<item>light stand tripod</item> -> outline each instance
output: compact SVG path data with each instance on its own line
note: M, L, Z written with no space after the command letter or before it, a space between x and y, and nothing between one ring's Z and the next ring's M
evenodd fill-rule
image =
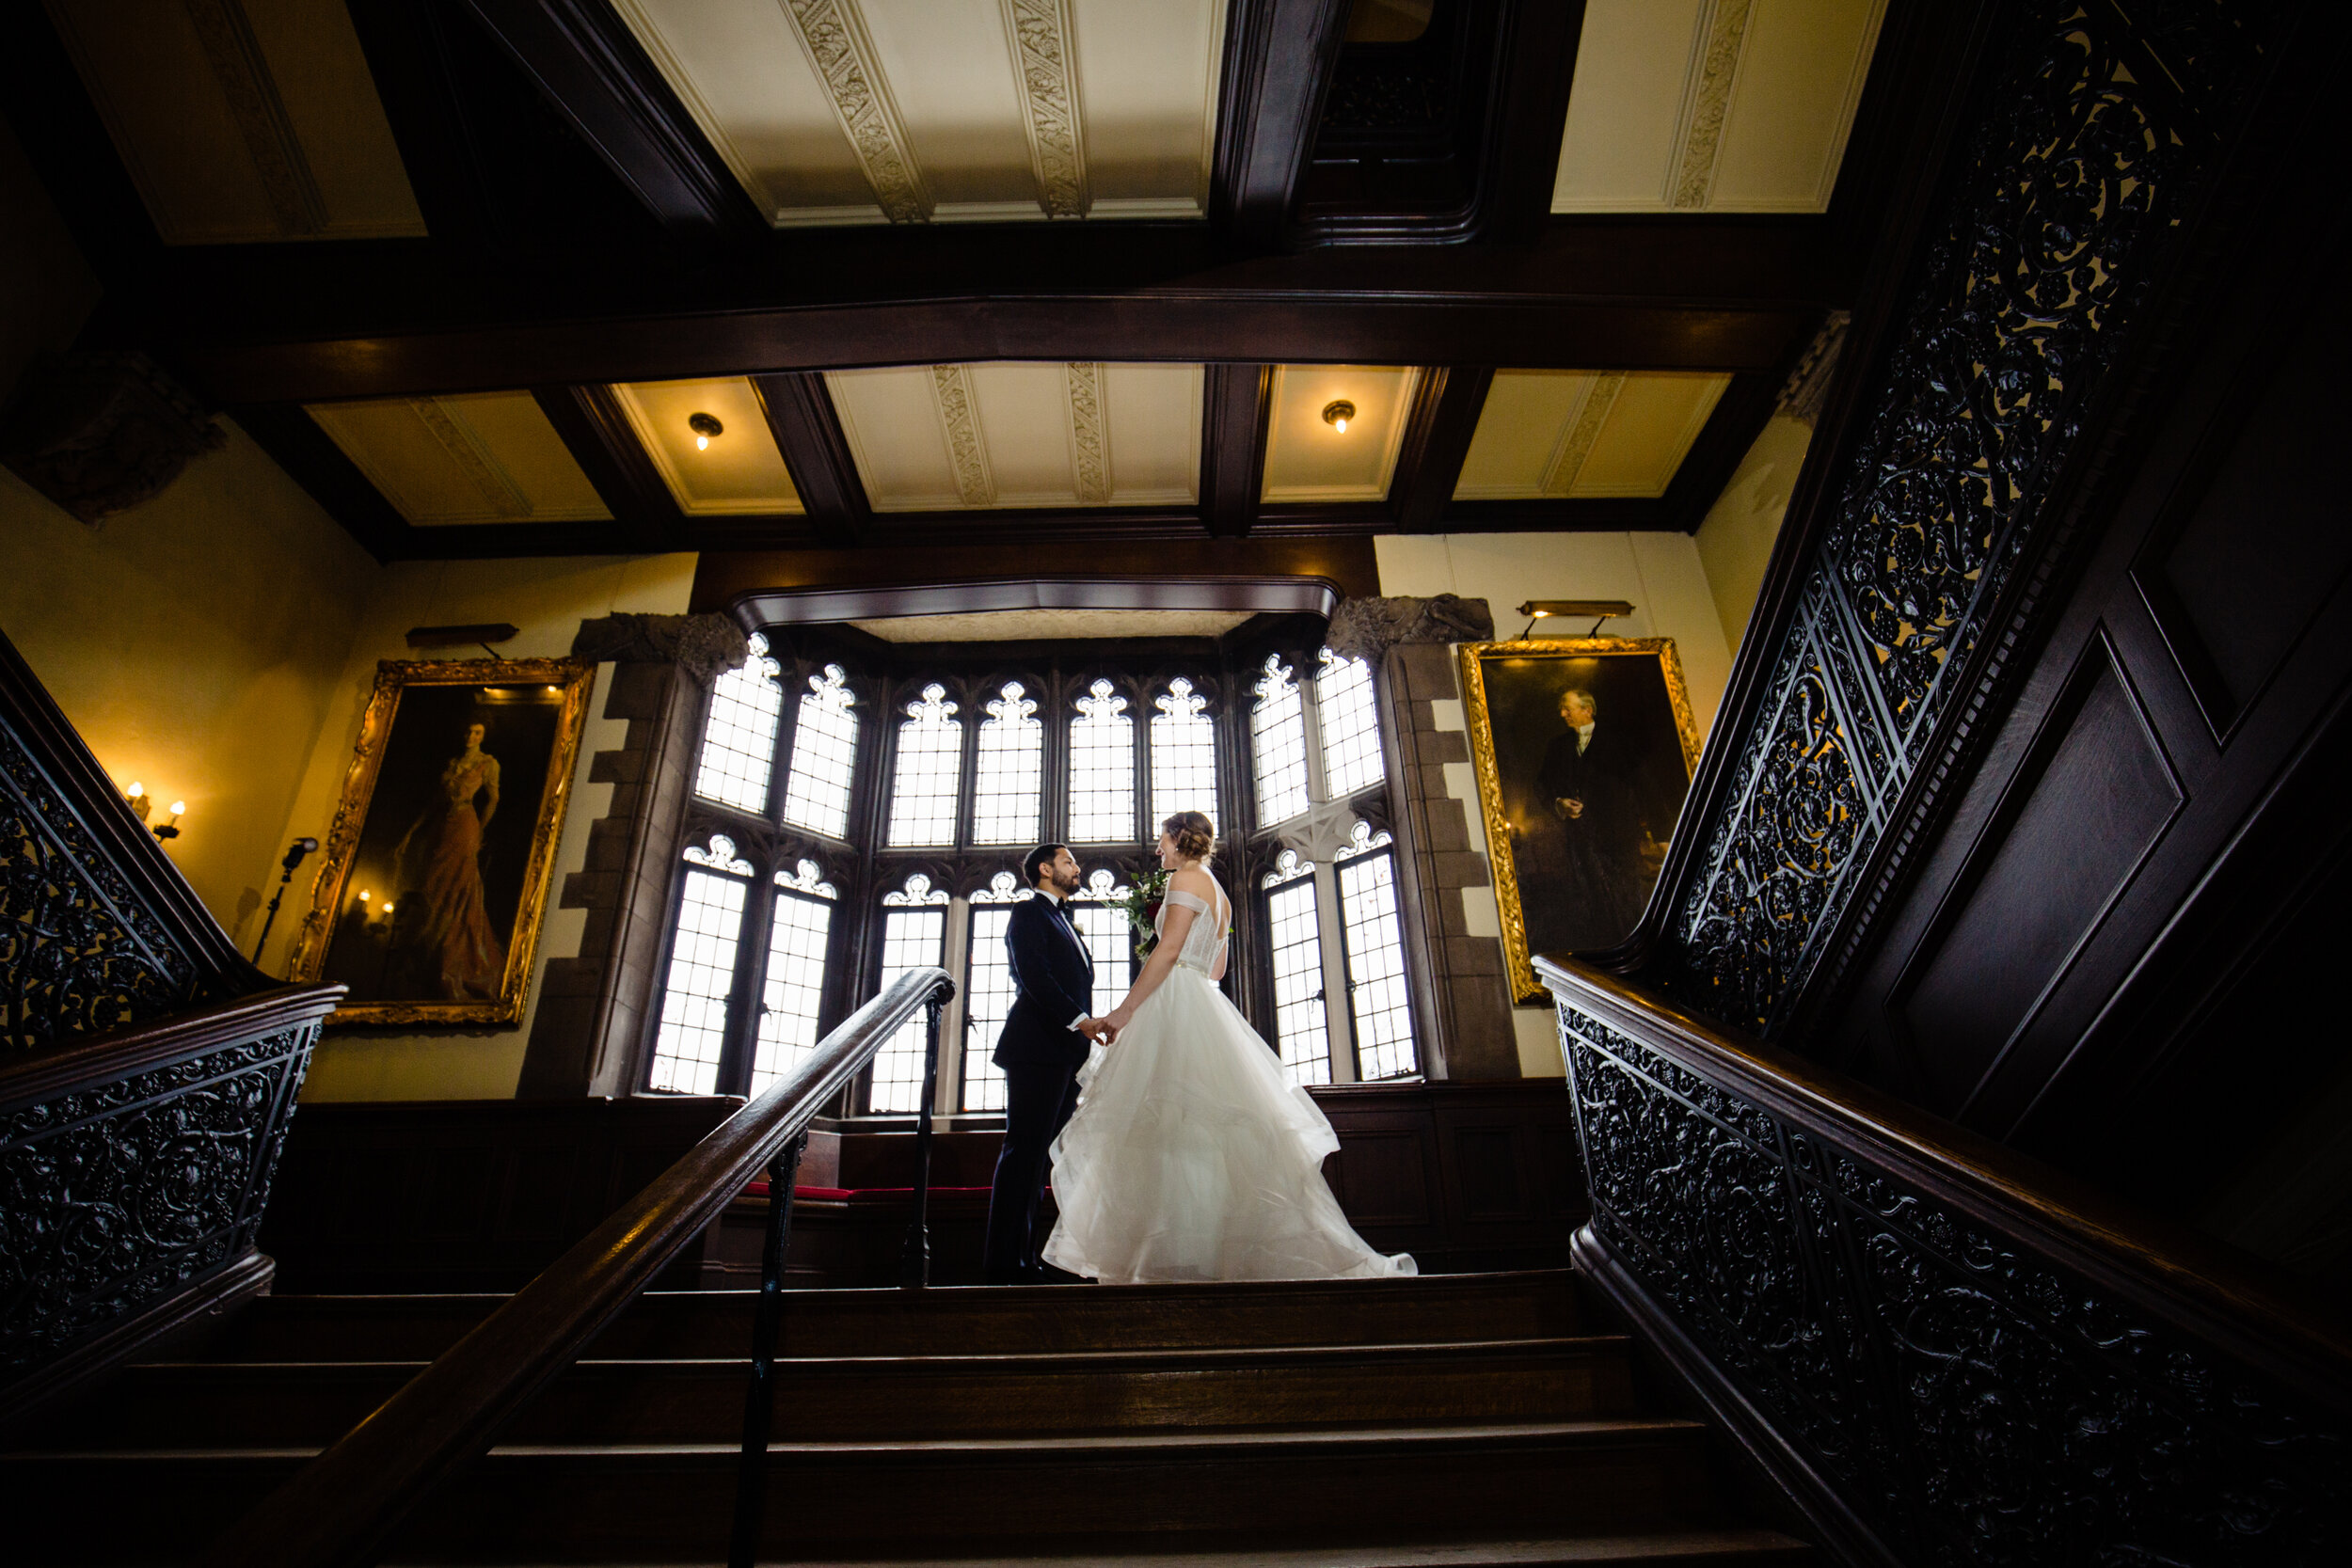
M283 872L278 888L267 906L264 921L252 960L258 965L269 933L286 889L294 874L307 855L318 849L318 841L310 836L295 839L281 862Z

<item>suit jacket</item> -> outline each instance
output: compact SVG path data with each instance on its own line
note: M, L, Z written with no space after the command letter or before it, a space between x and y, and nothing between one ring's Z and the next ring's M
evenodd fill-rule
M1093 1015L1092 993L1094 968L1090 956L1067 918L1041 893L1011 907L1006 937L1010 973L1016 993L992 1058L999 1067L1051 1066L1073 1071L1086 1060L1091 1042L1069 1027L1074 1021Z

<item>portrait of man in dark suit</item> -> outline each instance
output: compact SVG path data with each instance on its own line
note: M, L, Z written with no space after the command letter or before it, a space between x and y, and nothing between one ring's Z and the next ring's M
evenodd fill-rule
M1696 738L1669 640L1591 639L1491 642L1464 649L1465 696L1472 705L1473 752L1491 853L1508 860L1494 868L1515 979L1523 996L1534 990L1530 954L1564 955L1607 948L1629 936L1645 910L1685 794Z

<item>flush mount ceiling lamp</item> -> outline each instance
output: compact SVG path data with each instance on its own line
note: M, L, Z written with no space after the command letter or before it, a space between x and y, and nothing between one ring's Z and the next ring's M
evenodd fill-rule
M1331 402L1323 408L1321 418L1340 434L1344 434L1350 421L1357 414L1356 405L1350 401L1343 399Z
M697 411L690 415L688 422L690 429L696 433L696 450L707 450L711 439L723 433L723 426L716 417L706 412Z

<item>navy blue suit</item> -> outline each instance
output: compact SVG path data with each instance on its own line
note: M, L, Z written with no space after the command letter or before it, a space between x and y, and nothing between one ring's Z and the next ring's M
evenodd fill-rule
M1015 996L992 1057L1007 1078L1007 1129L992 1189L984 1259L985 1277L993 1284L1041 1279L1036 1227L1051 1144L1075 1107L1075 1073L1088 1057L1091 1043L1070 1026L1092 1014L1092 958L1059 906L1041 893L1013 906L1008 918L1006 942Z

